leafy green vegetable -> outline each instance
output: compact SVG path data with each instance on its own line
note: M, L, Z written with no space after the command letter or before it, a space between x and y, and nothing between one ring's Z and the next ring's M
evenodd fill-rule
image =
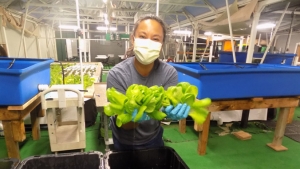
M190 115L196 123L201 124L205 121L206 117L209 113L206 107L210 105L211 103L211 99L207 98L205 98L201 100L196 100L196 96L198 95L198 89L195 85L191 85L187 82L180 82L175 86L169 87L166 92L167 94L167 98L170 99L170 104L171 102L174 107L179 103L185 103L191 107L191 109L189 113L189 117ZM165 105L163 106L167 106L169 105Z
M189 115L195 120L195 122L200 124L204 122L208 113L206 107L210 105L211 101L209 98L207 98L200 100L195 100L198 93L198 89L195 85L191 85L187 82L181 82L175 86L171 86L165 91L162 86L153 86L149 88L145 86L136 84L131 85L126 91L126 95L119 92L114 88L107 89L107 97L110 103L104 107L105 114L109 116L118 115L116 123L118 127L133 120L135 123L142 117L144 112L151 118L158 120L161 120L166 117L166 114L160 111L162 107L166 107L170 105L176 106L180 103L184 103L188 104L191 108ZM132 114L136 108L138 111L134 119L132 119Z
M81 79L80 74L72 74L68 73L68 75L65 71L64 83L63 82L62 68L61 68L60 64L51 64L50 67L50 79L51 77L50 85L62 84L81 84ZM86 89L94 84L95 79L91 77L87 74L84 74L83 77L83 83L84 89ZM69 67L75 65L73 64L62 64L64 70ZM75 72L74 70L73 73Z

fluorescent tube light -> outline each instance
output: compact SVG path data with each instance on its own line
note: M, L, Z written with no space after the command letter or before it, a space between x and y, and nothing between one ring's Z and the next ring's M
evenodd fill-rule
M103 27L99 26L98 28L97 26L97 30L100 30L105 31L109 29L107 27ZM113 31L117 31L117 28L115 27L110 27L110 29L108 30Z
M178 34L190 35L191 33L191 31L178 30L174 30L176 31L173 31L173 33Z
M59 28L62 29L70 29L77 30L78 28L78 26L72 25L59 25Z
M255 28L260 29L265 29L274 28L276 25L273 23L265 23L263 24L257 25L257 27Z

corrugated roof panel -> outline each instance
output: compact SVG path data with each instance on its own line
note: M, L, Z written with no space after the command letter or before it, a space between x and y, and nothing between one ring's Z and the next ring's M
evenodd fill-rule
M207 0L209 1L211 5L213 5L216 9L221 8L225 6L226 6L226 4L225 0ZM235 1L233 0L228 0L228 3L231 4Z
M181 21L188 19L183 15L178 15L178 20Z
M193 16L197 16L205 13L210 11L210 9L209 8L199 7L185 7L186 11L193 15Z

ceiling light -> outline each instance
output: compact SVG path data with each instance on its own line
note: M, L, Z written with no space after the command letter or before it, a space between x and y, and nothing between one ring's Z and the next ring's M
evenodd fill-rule
M264 24L257 25L257 27L255 28L260 29L266 29L273 28L277 25L273 23L262 23Z
M190 35L191 33L191 31L177 30L176 30L172 33L179 34Z
M109 27L103 27L99 26L98 28L97 26L97 30L100 30L105 31L109 29L107 28ZM117 31L117 28L115 27L110 27L110 29L108 30L112 31Z
M204 35L209 36L213 35L212 34L212 32L205 32Z
M103 0L104 3L107 3L107 0Z
M78 26L72 25L59 25L59 28L62 29L71 29L75 30L78 29Z

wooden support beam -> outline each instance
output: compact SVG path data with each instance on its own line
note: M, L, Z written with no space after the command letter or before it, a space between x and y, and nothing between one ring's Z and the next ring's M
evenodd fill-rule
M179 120L179 132L182 133L186 133L186 119L181 119L183 120Z
M198 154L200 155L204 155L206 154L206 150L208 139L209 130L210 122L210 118L211 114L210 112L207 116L207 117L204 123L203 124L203 131L201 132L199 132L198 147Z
M41 106L38 106L35 110L30 113L31 120L32 132L32 136L33 140L38 140L40 137L40 125L39 118L38 118L41 111Z
M211 112L217 111L232 110L243 110L248 109L265 108L269 108L288 107L297 107L299 104L299 100L297 97L293 97L291 98L264 98L264 100L263 102L259 102L251 100L252 99L242 100L229 100L213 101L211 105L207 109Z
M11 121L2 121L4 129L4 133L5 137L6 146L9 158L15 158L20 159L19 146L18 142L14 140L14 135L12 131L13 131L13 126Z
M276 151L283 151L289 149L282 145L282 139L283 139L286 126L286 123L289 111L290 108L280 108L279 116L277 120L276 126L274 134L274 137L272 143L268 143L267 145Z
M290 107L287 121L287 125L288 124L292 123L294 115L295 109L295 107L291 108Z
M22 120L18 120L20 121L13 121L11 122L12 128L13 133L14 141L19 142L21 142L25 140L26 138L25 132L24 121Z

